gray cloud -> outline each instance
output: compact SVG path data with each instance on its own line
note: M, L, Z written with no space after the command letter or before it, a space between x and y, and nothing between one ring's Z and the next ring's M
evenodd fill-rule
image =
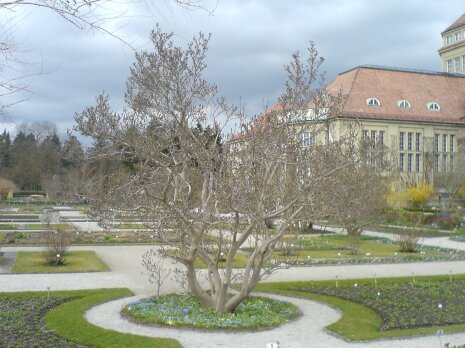
M283 66L289 61L291 53L296 50L304 51L311 39L326 59L324 68L327 72L328 82L341 72L362 64L371 64L437 70L440 65L437 49L442 45L440 33L463 13L461 0L452 0L439 4L436 0L411 1L389 0L372 1L366 0L293 1L263 0L220 0L213 15L200 11L187 11L167 2L155 6L142 5L133 7L126 17L111 24L112 28L119 28L116 33L138 48L150 49L149 33L158 21L163 30L174 32L179 43L183 44L200 31L212 33L208 63L207 78L219 86L220 92L233 102L244 101L250 114L261 112L264 103L274 103L281 90L285 77ZM19 57L29 64L19 67L26 73L46 72L30 80L29 91L13 96L19 99L29 99L10 110L11 116L18 122L30 122L38 120L49 120L57 123L62 131L72 125L74 113L93 103L95 96L104 90L112 96L113 105L117 110L122 107L126 79L133 60L133 52L118 41L97 33L81 32L53 14L42 11L33 11L16 25L14 34L24 50ZM217 2L206 0L207 7L213 8Z

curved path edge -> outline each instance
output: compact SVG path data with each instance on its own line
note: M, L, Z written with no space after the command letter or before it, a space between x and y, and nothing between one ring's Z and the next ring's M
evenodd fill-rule
M108 302L94 307L87 311L85 316L88 321L96 326L121 332L152 337L163 337L176 339L186 348L195 348L199 347L210 348L222 347L227 348L239 347L262 348L266 347L267 343L279 342L279 348L306 348L310 347L327 348L366 348L370 347L389 348L397 347L406 348L415 348L442 347L446 342L454 345L463 344L465 340L465 333L460 333L441 336L441 342L437 336L406 337L406 338L353 343L345 341L325 331L325 327L341 318L341 313L337 310L321 303L305 299L267 294L260 294L284 301L290 302L299 307L303 315L298 319L273 329L254 332L215 332L190 329L170 328L158 326L138 325L123 318L120 313L124 306L143 297L139 295Z

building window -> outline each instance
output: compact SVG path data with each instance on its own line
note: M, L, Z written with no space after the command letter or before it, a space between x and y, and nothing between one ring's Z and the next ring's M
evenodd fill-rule
M408 132L408 151L412 151L413 149L413 132Z
M427 103L427 108L430 110L439 111L440 109L440 107L438 103L434 102L429 102L431 103Z
M420 154L417 153L415 156L416 156L416 160L415 164L416 168L416 172L420 172L420 166L421 168L420 163Z
M437 174L439 171L439 154L435 154L434 166L434 170Z
M381 145L385 145L385 131L379 131L379 142Z
M406 100L399 100L397 104L399 108L409 109L411 107L410 103Z
M461 35L462 33L461 32L457 32L456 34L455 32L455 41L460 41L461 39Z
M368 138L368 130L363 130L363 138L366 139Z
M455 64L455 72L457 72L461 70L461 59L460 57L456 57L454 60Z
M415 149L418 153L420 151L421 145L421 133L416 132L418 133L416 133Z
M399 145L400 151L404 151L405 145L404 146L405 142L405 132L400 132L399 141Z
M412 170L413 164L412 166L413 159L413 155L414 154L410 153L408 155L408 172L412 172Z
M447 156L448 155L444 154L442 160L442 171L445 172L447 171Z
M465 70L465 55L463 55L462 58L462 69Z
M371 147L374 149L376 147L377 137L377 132L376 130L372 130L371 133Z
M370 106L380 106L380 103L378 99L376 98L369 98L366 100L366 104Z
M313 136L310 132L302 132L299 134L299 138L300 146L303 147L307 147L311 146L315 144L315 140Z
M448 60L447 61L447 72L449 73L453 73L453 61L454 60L450 59Z
M440 136L439 134L435 134L435 151L438 152L440 151L439 142Z
M447 35L446 40L446 44L451 44L452 42L452 35Z
M450 155L450 170L453 171L454 171L454 155Z
M404 171L404 162L405 154L403 153L400 154L399 163L399 167L400 171Z
M443 134L442 150L442 152L445 152L443 153L447 152L447 140L448 136L445 134Z
M455 147L454 142L455 137L454 135L450 135L450 141L449 148L451 153L453 153L455 150L454 145Z

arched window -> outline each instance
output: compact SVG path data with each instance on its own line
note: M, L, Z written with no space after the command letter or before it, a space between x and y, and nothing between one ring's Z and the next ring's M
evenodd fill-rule
M376 98L369 98L366 100L366 104L369 106L380 106L380 103L378 99Z
M427 103L427 108L430 110L436 111L440 111L440 107L438 103L434 102L429 102L431 103Z
M397 104L399 108L408 109L411 107L410 103L406 100L399 100Z

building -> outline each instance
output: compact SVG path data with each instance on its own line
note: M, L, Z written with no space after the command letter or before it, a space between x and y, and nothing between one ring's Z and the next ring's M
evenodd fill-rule
M368 65L360 66L341 73L326 88L331 95L343 95L342 101L335 114L325 115L325 109L314 107L299 116L292 122L296 127L297 136L301 146L311 146L317 143L324 143L342 136L347 119L357 121L362 136L371 140L373 150L382 148L386 151L371 151L374 155L369 154L375 164L382 165L388 157L400 172L401 183L408 185L424 181L436 184L436 179L465 169L465 156L461 156L465 151L465 13L443 32L444 46L439 51L444 71L439 72ZM282 109L277 103L269 110L278 112ZM238 136L232 140L236 143L242 137ZM314 127L321 123L324 127Z
M464 14L441 33L443 40L443 47L438 50L441 59L441 66L442 71L452 73L460 73L465 74L465 14Z
M439 51L443 72L439 72L365 65L357 67L339 74L335 80L329 84L328 91L334 94L339 92L344 95L342 106L334 121L334 137L338 136L338 124L340 120L352 119L360 121L363 136L371 139L373 143L387 148L392 159L404 179L410 179L415 181L426 180L431 183L442 174L457 171L459 162L464 160L459 156L459 150L465 147L462 143L465 138L465 13L441 34L445 44ZM303 140L312 136L305 133L305 126L299 136Z
M363 135L378 144L390 149L390 154L394 155L400 172L409 173L416 179L426 179L431 182L435 174L453 171L456 164L458 148L462 138L465 138L465 75L373 66L360 66L340 74L328 87L328 91L335 93L339 91L345 96L339 113L335 120L335 136L337 136L337 120L352 119L360 121Z

